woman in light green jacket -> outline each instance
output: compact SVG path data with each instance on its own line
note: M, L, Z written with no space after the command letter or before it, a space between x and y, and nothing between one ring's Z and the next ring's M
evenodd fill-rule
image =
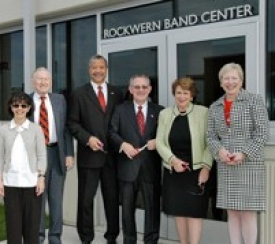
M156 141L156 147L163 160L164 171L163 186L163 210L166 214L174 216L179 237L181 244L197 244L200 242L202 227L202 220L206 215L209 195L207 189L207 183L212 163L212 157L208 149L206 142L207 119L208 109L202 106L196 105L192 103L197 91L194 80L188 78L182 78L174 81L172 85L172 91L175 98L175 105L160 112Z

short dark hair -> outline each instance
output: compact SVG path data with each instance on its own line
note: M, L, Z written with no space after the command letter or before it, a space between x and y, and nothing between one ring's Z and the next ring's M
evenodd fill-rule
M92 56L89 61L89 67L90 67L93 61L98 60L103 60L105 64L106 68L108 68L108 64L107 59L103 56L98 54L93 56Z
M179 86L180 87L184 90L189 90L193 98L195 98L197 94L197 91L196 84L193 79L192 79L189 77L182 77L184 78L179 78L175 80L172 84L172 94L175 95L176 88Z
M11 105L15 103L24 103L30 106L30 108L26 116L28 117L32 115L34 111L34 105L33 101L29 95L24 92L20 91L16 91L12 93L12 95L8 101L8 110L9 114L13 117L14 115L13 111L11 109Z

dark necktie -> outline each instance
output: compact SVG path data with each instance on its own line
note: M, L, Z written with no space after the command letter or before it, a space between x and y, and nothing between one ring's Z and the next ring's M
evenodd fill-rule
M143 135L145 130L145 119L144 115L142 111L142 106L138 106L138 111L136 115L137 120L139 128L141 135Z
M100 86L98 86L98 92L97 94L99 102L103 111L105 111L106 107L106 105L104 95L102 91L102 87Z
M39 123L43 131L45 138L45 143L48 144L49 142L49 126L48 117L48 113L47 109L45 105L45 101L46 97L45 96L41 96L40 112L39 119Z

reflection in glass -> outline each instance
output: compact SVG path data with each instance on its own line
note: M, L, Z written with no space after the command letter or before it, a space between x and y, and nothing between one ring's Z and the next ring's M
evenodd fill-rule
M69 68L69 66L67 66L67 33L66 23L58 23L53 25L52 34L53 34L52 39L53 37L53 63L52 61L53 67L53 91L59 93L66 89L67 85L67 67Z
M195 102L208 106L223 94L223 91L220 87L218 77L218 73L221 67L226 63L232 62L239 63L245 71L245 37L235 37L233 38L219 39L189 43L182 44L178 44L177 54L178 66L178 77L189 76L195 80L198 88L198 95Z
M95 17L90 17L59 23L53 25L53 80L54 78L53 87L53 91L64 94L65 97L76 87L80 86L89 81L88 70L88 62L91 56L95 55L97 50L96 33L96 21Z
M157 47L149 47L151 48L136 49L128 51L124 51L116 52L109 54L108 60L109 64L109 82L113 85L118 86L122 90L125 95L126 100L130 99L129 94L127 93L129 81L132 76L138 74L142 74L146 75L150 78L152 86L152 90L150 96L151 100L158 103L158 76L157 53Z
M47 31L46 26L44 26L36 28L36 67L47 67Z
M7 102L10 97L12 92L16 90L23 90L24 80L23 63L24 65L23 50L23 31L19 31L7 34L0 35L0 95L0 120L6 120L11 118L7 112L6 106Z
M73 89L86 83L89 81L88 68L88 62L91 57L96 54L97 50L96 33L96 21L95 17L91 17L83 19L75 20L71 22L71 39L70 37L71 43L71 70L72 82L71 87Z
M275 0L268 0L267 13L267 63L266 61L267 69L267 79L266 88L267 104L269 115L269 119L271 120L275 120L275 20L274 16L275 6Z

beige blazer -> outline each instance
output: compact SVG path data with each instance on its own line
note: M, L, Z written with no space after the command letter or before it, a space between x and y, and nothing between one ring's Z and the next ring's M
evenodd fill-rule
M205 107L191 103L187 110L187 115L189 123L190 129L192 148L193 168L194 170L202 168L204 166L210 169L212 167L213 159L208 148L206 141L207 121L208 113L208 109ZM175 106L162 110L159 116L159 122L157 131L156 142L156 148L163 160L163 166L171 170L171 159L175 156L172 152L169 143L169 136L171 128L175 118L179 115L178 108Z

